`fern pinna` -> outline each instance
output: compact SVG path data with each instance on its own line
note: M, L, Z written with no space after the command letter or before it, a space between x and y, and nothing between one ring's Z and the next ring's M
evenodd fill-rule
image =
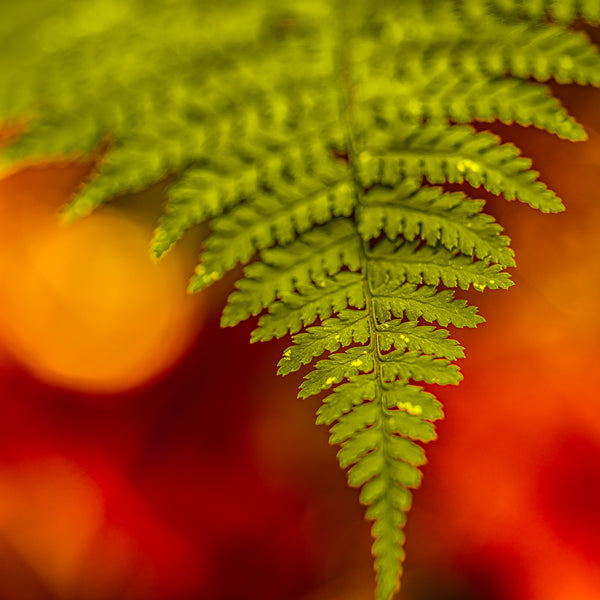
M134 192L174 174L151 250L159 258L192 226L207 222L210 227L190 289L198 292L241 263L247 265L223 313L222 325L230 326L259 315L253 342L293 335L278 367L281 375L314 363L299 389L301 398L325 392L316 422L331 426L331 444L341 444L338 456L371 519L378 600L388 600L400 586L404 521L426 457L420 444L435 439L434 421L442 417L441 405L418 384L457 384L462 377L454 361L464 355L445 327L474 327L484 319L452 290L509 288L511 281L504 269L515 265L509 243L480 200L442 190L444 183L465 183L548 212L562 211L561 201L543 185L517 148L468 124L475 120L532 125L573 141L586 138L583 130L540 81L600 85L600 56L583 32L568 27L578 20L600 22L600 0L344 0L238 0L234 1L154 0L31 0L2 4L0 23L0 114L6 121L18 120L27 131L2 150L2 165L51 156L78 156L105 147L94 174L64 211L65 219L76 218L120 194Z

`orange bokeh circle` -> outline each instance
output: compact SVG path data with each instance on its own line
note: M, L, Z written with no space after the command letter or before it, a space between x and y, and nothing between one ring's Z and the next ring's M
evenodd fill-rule
M4 246L0 251L0 341L12 356L35 376L50 383L80 391L100 393L120 392L143 384L172 365L188 347L200 323L198 298L186 295L186 260L178 250L158 264L152 263L148 252L151 227L140 224L114 209L105 208L71 225L59 225L55 206L31 203L21 207L21 219L15 214L5 216L14 225L4 238Z

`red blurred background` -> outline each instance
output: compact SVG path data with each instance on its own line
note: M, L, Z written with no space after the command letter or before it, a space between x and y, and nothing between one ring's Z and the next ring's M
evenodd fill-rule
M313 424L318 401L295 400L300 374L278 379L274 368L286 341L249 345L250 324L222 331L217 321L230 281L193 298L185 295L186 280L193 268L199 242L194 232L164 261L155 266L148 257L148 246L161 197L161 188L120 201L71 226L59 226L55 214L90 169L84 162L24 168L0 181L0 599L13 600L361 600L373 597L369 530L355 490L348 489L324 430ZM407 559L401 600L593 600L600 598L600 398L595 361L600 354L600 199L600 91L557 86L554 90L588 130L589 141L575 145L531 129L493 125L504 140L518 142L547 182L564 200L569 210L561 215L541 215L525 206L489 197L488 208L505 227L518 257L510 291L468 294L488 321L476 330L454 332L468 351L461 365L466 380L456 388L432 388L446 407L446 420L439 425L440 440L429 445L424 484L416 494L407 529Z

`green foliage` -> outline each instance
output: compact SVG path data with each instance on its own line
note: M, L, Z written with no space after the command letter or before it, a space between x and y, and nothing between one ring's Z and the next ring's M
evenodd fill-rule
M572 141L585 139L585 132L552 95L544 81L600 85L600 56L584 33L567 28L577 19L600 23L600 0L345 0L236 0L231 2L183 0L25 0L0 7L0 118L26 120L27 133L2 150L0 165L55 156L90 154L105 146L97 171L63 212L66 219L77 218L118 195L138 191L168 176L175 176L151 247L155 258L165 253L190 227L207 222L209 230L190 289L201 290L240 264L247 265L221 317L225 327L260 314L252 341L292 335L292 342L278 365L283 376L313 363L301 386L300 397L322 394L317 422L331 427L331 444L341 444L338 458L351 486L358 487L372 527L378 600L387 600L398 590L404 553L402 528L426 458L420 444L435 439L433 422L443 416L434 395L414 383L454 385L462 379L455 362L464 352L445 327L474 327L484 319L451 289L506 289L512 284L505 268L515 266L508 239L484 208L484 202L456 192L450 194L434 184L465 183L551 213L564 209L559 198L544 186L516 147L465 123L495 120L540 128Z

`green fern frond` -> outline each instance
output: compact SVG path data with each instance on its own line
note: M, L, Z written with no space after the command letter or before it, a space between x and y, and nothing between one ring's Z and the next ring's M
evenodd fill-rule
M551 94L546 81L600 85L600 55L584 33L567 28L578 19L600 23L600 0L376 0L236 1L150 0L27 0L0 6L0 119L24 119L29 128L23 136L0 150L0 166L52 156L90 155L102 148L95 171L64 211L65 219L81 217L108 200L170 178L165 207L152 243L152 255L159 259L193 226L204 225L207 233L190 290L201 290L240 264L246 265L221 317L226 327L258 316L253 342L292 334L292 343L278 364L282 376L313 364L300 388L300 398L321 394L317 422L331 427L330 443L341 445L338 458L351 486L358 487L372 530L378 600L389 600L400 585L405 522L426 459L421 444L435 439L434 421L443 417L441 403L416 383L454 385L462 378L456 363L465 353L446 327L474 327L484 320L454 290L507 289L512 283L505 269L515 265L509 241L480 200L442 190L445 183L465 183L548 212L562 211L562 202L538 178L530 160L489 132L476 132L468 122L497 120L540 128L569 140L585 140L585 131Z
M342 271L331 277L324 278L319 284L312 283L304 285L297 284L297 291L279 294L281 299L270 305L268 314L263 315L259 320L259 324L252 336L252 341L266 341L274 337L279 338L288 333L296 333L304 326L311 325L317 318L324 319L329 317L332 313L341 311L348 306L362 308L366 302L362 287L363 281L363 274Z
M373 81L365 92L366 114L378 124L391 125L400 120L421 122L426 119L432 124L451 120L457 123L468 123L474 120L489 121L498 120L506 124L532 125L555 134L562 138L577 141L585 139L585 131L561 106L556 98L551 96L546 86L509 77L489 78L442 71L437 78L427 69L423 72L414 72L404 81L399 81L388 73L372 77Z
M484 205L483 201L470 200L463 193L444 193L439 187L421 187L415 180L402 179L399 184L392 188L380 186L373 187L365 196L365 203L358 224L358 230L365 239L376 238L382 231L392 240L400 236L405 240L423 239L430 246L441 245L451 251L456 251L482 259L488 258L504 267L514 266L513 251L508 247L509 241L507 237L500 235L501 228L492 217L482 212Z
M345 169L331 158L324 165L332 168L325 169L307 160L303 162L304 170L299 173L293 169L265 181L262 192L240 204L214 222L214 231L206 240L206 248L201 256L202 261L191 284L192 291L201 290L241 262L246 262L259 250L278 244L284 245L293 241L297 235L309 230L315 225L327 222L337 216L348 216L353 213L354 203L351 182Z
M261 251L259 260L248 265L244 271L244 277L236 284L239 290L232 293L224 310L221 322L223 326L235 325L251 316L256 316L282 293L290 293L300 286L307 286L312 282L319 284L329 275L337 273L344 266L353 271L360 269L360 238L351 222L347 219L334 219L320 227L315 227L284 247L277 246Z
M435 286L441 283L447 287L458 287L466 291L471 286L481 292L486 288L495 289L506 289L512 285L509 274L502 271L502 266L490 263L488 259L474 261L469 255L452 253L442 247L420 246L420 241L412 242L403 241L399 246L383 240L369 256L369 262L375 262L379 268L374 269L371 278L374 286L380 286L384 281L406 282L418 285L422 283Z
M596 25L600 23L600 4L595 0L537 0L532 2L527 0L495 0L485 4L479 0L473 3L479 5L479 10L485 9L490 5L507 15L521 15L527 18L539 20L549 17L564 25L570 25L579 18ZM470 4L469 0L462 0L466 5Z
M403 126L391 130L371 132L368 148L359 154L357 168L361 184L366 188L376 183L392 185L403 178L425 177L430 183L462 183L466 181L475 188L482 186L492 193L502 195L508 200L516 199L544 212L558 212L565 209L556 195L537 179L538 173L532 170L530 160L519 156L519 150L512 144L500 144L498 137L488 133L477 133L469 127Z
M468 306L464 300L454 298L453 292L449 290L440 291L434 286L417 286L413 284L405 283L400 285L392 284L385 284L373 290L373 308L376 318L380 321L389 321L390 313L399 318L405 317L413 322L421 317L430 323L437 322L444 327L451 324L457 327L474 327L485 320L476 314L476 307Z
M408 1L390 8L376 20L379 36L383 42L375 53L377 61L391 61L406 72L425 67L437 74L445 70L489 77L511 75L523 79L532 78L543 81L553 78L560 83L599 84L600 57L585 34L565 29L563 25L540 21L546 12L553 14L553 10L541 10L534 16L521 13L520 7L534 2L524 2L520 5L494 11L494 7L477 0L473 3L445 1L424 2L417 0ZM409 19L414 26L410 29L405 26Z

